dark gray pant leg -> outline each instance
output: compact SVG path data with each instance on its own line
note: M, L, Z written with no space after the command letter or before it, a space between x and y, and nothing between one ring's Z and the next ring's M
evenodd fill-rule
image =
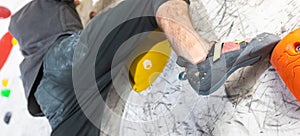
M81 109L77 101L72 83L72 63L74 49L77 44L79 37L79 33L76 33L71 36L63 37L61 42L59 42L51 47L48 51L44 58L43 71L43 76L41 81L34 95L43 112L47 118L53 130L51 135L58 136L69 136L82 135L95 136L99 134L99 129L92 124L84 114Z
M111 77L110 75L112 60L117 50L123 42L135 35L145 32L153 31L154 29L158 28L155 18L156 11L160 4L161 4L167 0L126 0L113 9L108 10L102 14L96 16L93 20L81 34L79 39L75 33L75 37L69 37L61 44L51 48L45 57L44 72L43 78L35 94L36 99L41 107L43 112L47 117L53 129L52 135L62 136L87 135L99 135L99 130L97 125L101 120L101 113L103 105L97 105L89 104L89 101L95 101L92 99L99 99L93 95L89 97L82 96L88 100L86 105L93 109L100 110L95 116L100 119L95 122L91 122L90 117L85 114L84 108L79 104L78 99L75 94L77 94L74 87L77 82L74 83L74 75L79 74L79 78L75 78L75 80L86 81L79 79L88 75L86 72L91 72L89 68L80 69L79 70L73 67L81 66L86 67L92 66L92 69L96 69L94 75L88 77L92 77L97 81L91 81L97 84L98 89L95 90L95 94L100 92L100 97L105 101L109 86L111 85ZM131 52L138 43L136 42L141 38L137 38L137 40L133 40L128 49L124 53L124 55ZM84 63L90 65L80 65L79 60L88 60L91 55L93 58L91 63ZM80 87L85 86L79 84ZM94 49L98 46L97 50ZM77 45L78 38L79 40Z

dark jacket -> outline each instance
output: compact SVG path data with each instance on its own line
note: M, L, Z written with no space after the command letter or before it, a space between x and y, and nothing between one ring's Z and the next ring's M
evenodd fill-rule
M43 57L49 48L60 36L64 35L71 34L82 29L81 21L75 9L75 4L74 6L73 0L33 0L12 16L9 28L9 30L12 34L18 41L20 46L20 49L24 57L24 59L20 65L20 67L25 94L28 100L28 109L31 114L35 116L43 115L34 97L34 93L38 85L43 73L42 69Z

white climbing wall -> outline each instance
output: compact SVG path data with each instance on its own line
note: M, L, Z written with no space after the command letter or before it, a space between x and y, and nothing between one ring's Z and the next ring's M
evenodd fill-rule
M118 110L111 110L118 113L125 107L121 120L115 122L112 117L108 123L103 132L109 135L136 136L161 136L165 135L170 136L184 135L195 136L201 135L232 136L258 136L281 136L300 135L300 104L293 96L285 86L273 68L268 66L264 63L238 71L226 81L226 91L224 86L210 96L198 96L191 88L186 81L182 82L177 80L177 74L183 70L175 64L176 56L174 53L171 59L163 73L151 87L142 93L138 93L132 92L129 97L125 106L111 107ZM300 27L300 1L295 0L191 0L191 14L194 25L199 34L209 40L232 41L252 37L262 32L268 32L276 34L282 37L296 28ZM45 118L35 118L30 116L26 108L26 102L21 82L20 73L17 67L21 61L22 57L19 51L18 46L14 46L6 63L0 73L0 82L4 79L8 79L8 84L6 87L0 84L0 90L7 88L12 91L9 97L0 96L0 136L45 136L50 135L51 130ZM14 13L30 0L0 0L0 6L7 7ZM6 33L9 20L9 19L0 19L0 38ZM11 112L12 116L9 125L3 121L4 117L7 112ZM118 126L117 130L113 127Z

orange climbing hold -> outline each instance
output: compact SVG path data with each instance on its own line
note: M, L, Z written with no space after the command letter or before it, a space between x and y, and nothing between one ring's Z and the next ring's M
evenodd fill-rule
M289 89L298 100L299 102L300 100L300 49L300 29L296 29L281 40L275 48L271 56L271 63L279 74L282 79L285 83Z

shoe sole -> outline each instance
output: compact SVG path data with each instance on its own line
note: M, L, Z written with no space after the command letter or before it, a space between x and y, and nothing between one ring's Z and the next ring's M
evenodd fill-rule
M220 88L224 83L229 76L241 67L250 66L264 60L267 56L269 56L272 51L277 44L280 40L280 37L277 36L272 34L266 33L264 33L259 35L250 42L244 50L236 61L234 65L230 68L220 80L207 91L199 91L198 93L201 95L208 95L214 92Z

